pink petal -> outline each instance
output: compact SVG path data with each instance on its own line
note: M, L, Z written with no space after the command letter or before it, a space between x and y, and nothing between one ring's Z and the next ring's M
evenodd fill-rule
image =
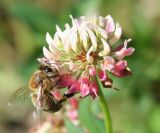
M127 67L127 61L124 60L120 60L122 61L118 61L115 65L115 69L118 71L123 70Z
M105 56L104 59L103 69L106 69L110 71L114 66L115 62L114 58L110 56Z
M86 84L81 84L80 89L81 96L84 97L88 95L89 95L90 91L89 86Z
M118 49L120 50L115 52L115 55L118 60L122 60L125 56L129 56L132 55L135 49L133 47L127 48L127 45L130 40L126 40L124 43L124 46L122 47L117 48L117 51Z
M68 88L70 89L66 90L68 91L64 93L68 94L73 94L79 92L80 92L80 83L76 81Z
M94 100L98 95L98 88L95 82L94 84L90 84L89 89L90 87L90 95Z
M89 68L89 74L92 76L96 76L96 70L94 66L89 66L88 70Z
M63 88L68 87L72 85L74 81L72 77L70 76L72 75L63 75L58 83L59 88Z
M111 73L118 77L123 77L128 76L132 74L129 68L127 66L127 68L120 70L114 69L110 72L113 72Z
M107 76L106 71L101 69L102 70L100 70L98 75L101 81L105 81L107 78Z
M82 84L87 84L88 85L90 81L89 80L88 78L82 78L81 81Z
M122 48L120 51L116 52L115 51L115 55L118 60L122 60L125 56L129 56L132 55L135 49L131 47L127 49Z
M124 51L124 55L127 56L128 56L132 55L135 49L132 47L129 48Z

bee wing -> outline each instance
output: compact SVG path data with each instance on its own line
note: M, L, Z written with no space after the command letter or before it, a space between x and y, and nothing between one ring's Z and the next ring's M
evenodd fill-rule
M19 89L14 92L14 93L9 100L8 105L10 106L18 104L30 103L28 102L31 101L30 98L31 93L29 89L30 88L25 87L23 87Z

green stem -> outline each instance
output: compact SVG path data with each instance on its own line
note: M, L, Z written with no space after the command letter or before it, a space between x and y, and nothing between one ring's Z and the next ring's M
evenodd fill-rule
M99 99L100 103L100 106L103 112L105 124L106 133L112 133L112 125L109 109L107 103L107 101L106 101L104 96L102 90L101 90L103 87L97 75L96 78L97 84L99 88L97 89L99 89L98 92Z

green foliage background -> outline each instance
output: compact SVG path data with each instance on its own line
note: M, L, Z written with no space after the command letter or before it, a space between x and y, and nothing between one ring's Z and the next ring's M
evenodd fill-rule
M32 112L28 111L28 107L21 107L12 109L8 108L7 103L10 96L16 89L26 84L31 74L37 69L38 65L37 58L42 56L42 47L46 45L45 37L46 31L53 35L55 31L55 25L58 24L61 28L67 22L71 23L69 16L71 13L75 18L83 15L93 15L95 14L105 16L109 14L118 22L120 23L123 29L123 38L132 38L132 41L130 45L136 48L134 55L128 58L129 65L133 72L133 75L124 79L114 78L114 85L120 89L119 93L113 90L103 90L108 101L110 108L114 131L116 133L160 133L160 83L160 0L99 0L28 0L24 1L20 0L1 0L0 3L0 115L0 130L4 133L11 133L26 132L29 125L28 123L32 123L31 116L27 119L25 118ZM79 110L81 125L89 129L91 133L103 133L104 129L101 119L96 118L96 115L100 112L97 100L86 102L90 99L87 99L81 102L80 110ZM68 121L66 125L69 133L76 132L80 133L85 131L76 128Z

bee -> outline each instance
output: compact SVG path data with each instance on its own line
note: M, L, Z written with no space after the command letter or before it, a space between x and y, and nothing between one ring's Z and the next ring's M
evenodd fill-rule
M72 96L74 96L74 94L64 94L60 100L56 100L52 93L51 92L58 87L57 84L60 81L61 77L59 74L59 73L56 68L53 68L48 65L45 65L41 64L39 70L38 70L32 74L31 79L30 77L28 88L22 88L16 91L14 95L12 97L10 101L11 101L10 103L12 104L12 100L14 102L23 98L25 99L31 97L31 100L34 106L38 109L43 110L41 111L55 112L59 111L62 107L62 103Z

